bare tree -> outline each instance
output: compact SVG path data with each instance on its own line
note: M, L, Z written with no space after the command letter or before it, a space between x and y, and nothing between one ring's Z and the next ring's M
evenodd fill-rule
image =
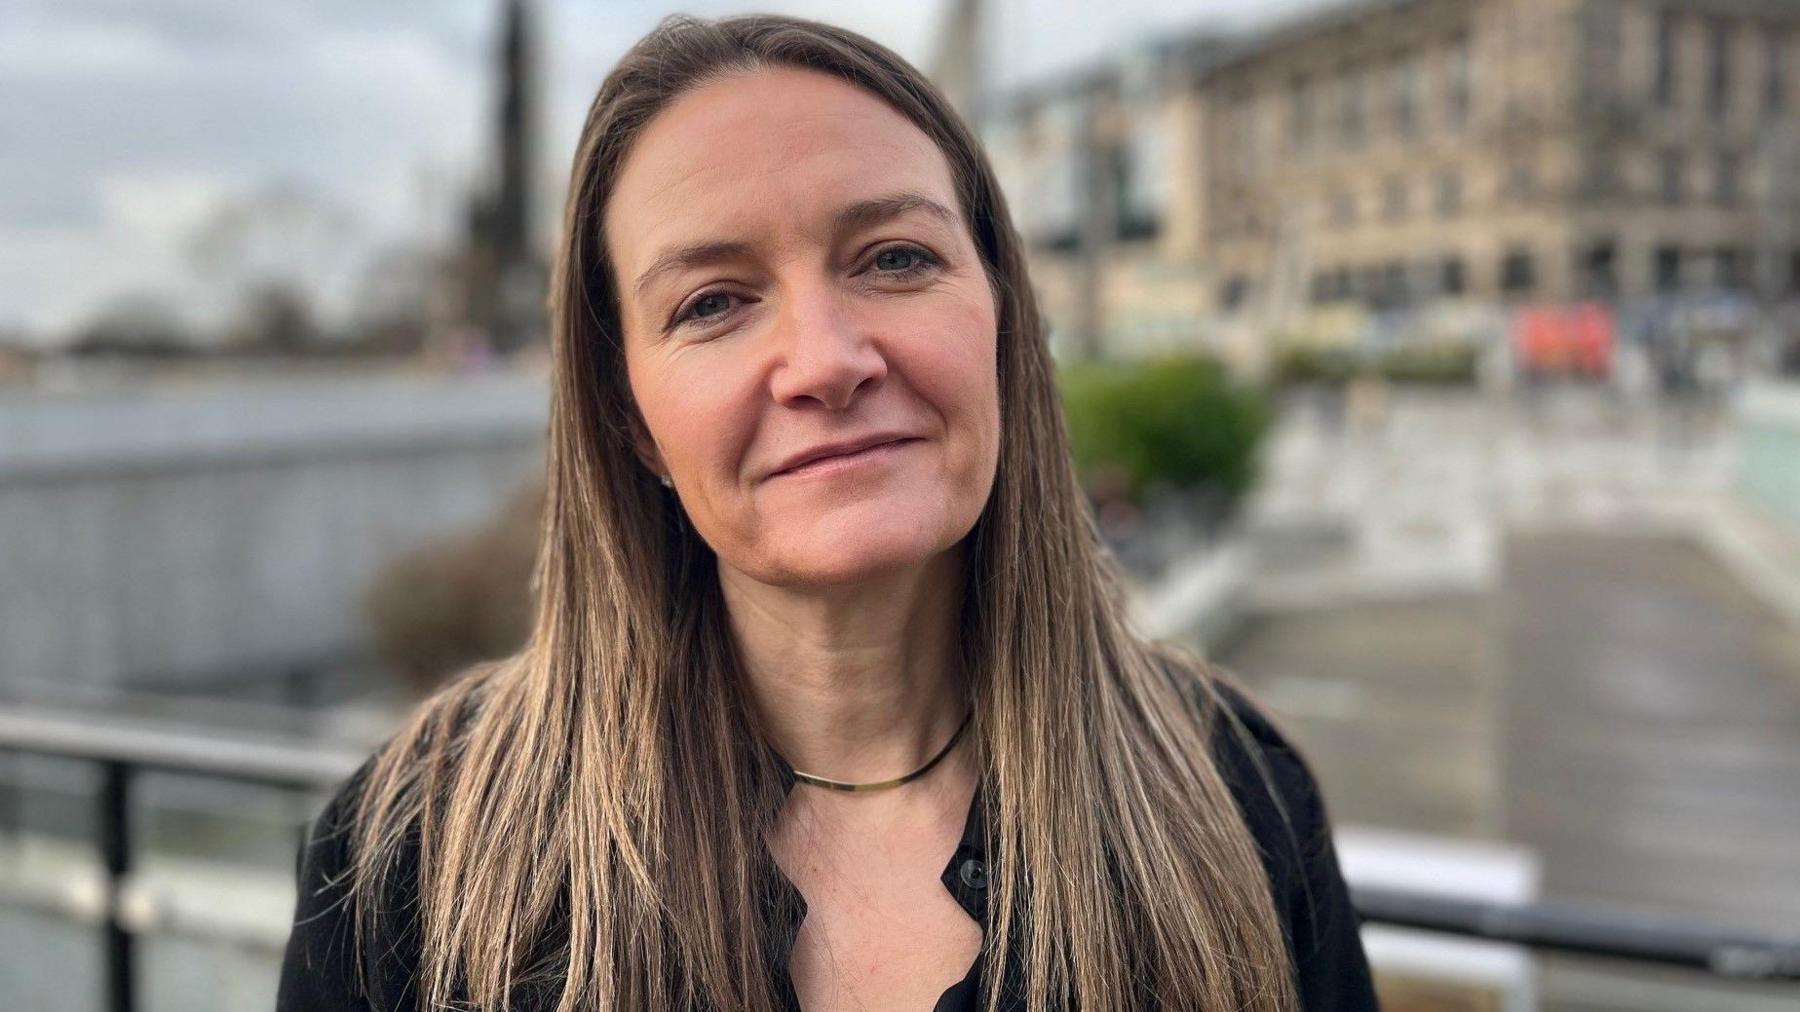
M340 278L357 244L357 228L350 212L304 186L290 181L277 181L241 197L224 202L195 228L185 246L190 264L199 276L231 296L238 306L233 325L234 337L241 343L292 350L318 339L317 306L322 292ZM266 326L278 329L261 334L253 333Z

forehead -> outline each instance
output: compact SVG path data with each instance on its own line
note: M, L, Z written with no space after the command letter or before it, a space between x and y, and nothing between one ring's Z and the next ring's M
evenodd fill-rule
M771 68L735 74L699 87L677 98L641 131L626 158L603 215L609 250L624 274L669 245L727 237L748 238L788 229L804 232L824 226L838 208L857 200L903 190L920 192L959 210L948 165L932 139L876 95L826 74L794 68Z

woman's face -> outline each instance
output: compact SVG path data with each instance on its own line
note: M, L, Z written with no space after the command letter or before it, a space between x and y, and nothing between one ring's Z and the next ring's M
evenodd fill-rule
M975 524L994 483L1000 425L996 369L996 303L965 225L947 162L927 135L874 95L822 73L782 68L735 75L685 93L648 124L629 153L605 209L604 231L616 273L630 387L648 430L638 442L645 464L671 477L684 510L724 564L765 583L786 586L837 584L917 564L955 545Z

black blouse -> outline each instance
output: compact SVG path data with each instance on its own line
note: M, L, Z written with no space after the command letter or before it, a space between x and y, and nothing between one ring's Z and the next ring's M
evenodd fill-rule
M1241 807L1260 852L1285 937L1296 966L1303 1012L1360 1012L1379 1009L1353 909L1337 859L1324 803L1306 763L1254 705L1226 685L1220 688L1228 703L1245 725L1270 774L1280 804L1292 821L1292 840L1247 748L1220 722L1213 741L1221 772ZM276 1012L399 1012L413 1008L418 941L406 923L365 941L373 987L369 998L356 993L349 949L350 928L341 875L347 864L344 816L354 775L315 821L297 856L298 899L294 926L282 964ZM946 889L974 921L988 926L987 812L984 807L984 784L977 785L960 841L940 877ZM771 931L770 973L787 1010L800 1012L787 962L805 912L805 901L791 881L778 875L779 902L771 905ZM990 970L985 952L975 959L964 978L940 996L932 1012L976 1012L981 983ZM1009 982L1022 981L1018 967L1010 963L1002 971ZM1007 1009L1023 1010L1023 998L1016 998ZM415 897L397 897L401 910Z

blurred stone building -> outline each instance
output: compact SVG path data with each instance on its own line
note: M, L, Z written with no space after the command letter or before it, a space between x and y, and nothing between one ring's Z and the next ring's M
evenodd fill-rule
M1193 71L1224 52L1226 40L1209 34L1135 52L1124 61L1093 66L1040 85L1016 89L989 102L980 125L986 147L1009 200L1013 219L1030 249L1033 278L1059 353L1086 355L1106 349L1142 351L1192 342L1195 321L1211 310L1210 267L1198 246L1166 242L1169 218L1191 200L1196 176L1191 151L1174 149L1189 133L1179 119L1190 111L1181 100Z
M1685 291L1731 289L1769 300L1800 295L1800 9L1795 0L1354 0L1245 38L1198 37L1157 44L1134 61L1012 97L989 121L990 149L1021 211L1050 315L1101 343L1140 347L1208 319L1253 316L1268 327L1340 302L1380 310L1449 298L1498 303L1602 297L1626 301Z

